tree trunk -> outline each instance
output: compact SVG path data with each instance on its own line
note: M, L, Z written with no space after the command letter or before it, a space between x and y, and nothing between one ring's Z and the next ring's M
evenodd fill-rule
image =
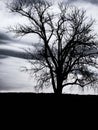
M60 95L62 94L62 90L61 86L58 86L57 90L56 90L55 94Z
M56 78L57 82L56 80L57 84L56 82L57 87L56 85L56 91L53 93L58 94L62 94L62 88L63 90L62 84L63 80L62 82L62 72L61 65L58 66L61 66L57 68L57 73Z
M58 76L57 79L57 87L56 94L62 94L62 81L61 76Z
M61 82L58 81L57 88L53 87L54 93L58 95L62 94L62 86ZM52 83L52 85L53 85L53 84Z

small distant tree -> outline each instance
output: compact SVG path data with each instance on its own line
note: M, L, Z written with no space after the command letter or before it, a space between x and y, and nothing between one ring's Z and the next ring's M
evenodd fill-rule
M25 17L29 20L29 24L23 25L17 25L17 26L10 29L10 30L14 32L19 36L23 36L29 34L37 34L41 40L40 47L36 47L35 53L31 52L30 53L32 57L30 61L32 65L30 71L34 71L32 73L36 75L37 81L37 85L36 85L39 89L44 87L51 86L53 87L54 93L59 94L63 93L62 92L63 88L69 85L73 86L76 85L84 88L85 86L92 85L94 88L93 83L94 85L97 81L97 75L89 68L92 67L96 68L98 67L97 60L97 56L98 52L96 38L95 33L94 35L92 26L94 22L91 18L90 20L85 16L86 12L86 11L72 7L67 6L63 3L58 4L58 10L54 12L52 3L41 0L19 0L15 1L15 0L9 5L11 11L15 13L17 13L24 17Z

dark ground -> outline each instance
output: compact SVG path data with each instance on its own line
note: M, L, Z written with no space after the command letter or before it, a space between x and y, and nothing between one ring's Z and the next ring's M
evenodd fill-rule
M36 122L37 126L35 127L39 126L39 123L37 122L42 122L41 125L46 127L45 128L52 123L54 124L55 118L58 122L57 124L56 122L56 127L60 121L63 120L63 122L64 128L67 124L66 125L66 120L68 121L70 125L68 127L72 126L71 125L70 122L75 122L76 124L74 125L78 126L77 121L79 121L81 125L88 122L87 121L85 122L84 121L87 117L91 117L89 119L92 121L91 115L96 116L98 110L97 106L98 102L98 96L74 95L68 95L62 94L64 95L47 94L43 94L25 93L5 93L7 94L1 93L0 96L0 111L4 118L4 115L8 115L7 118L8 118L7 121L10 120L11 114L12 114L14 118L11 119L14 121L13 119L16 118L18 122L20 119L20 123L22 121L21 117L22 117L24 121L26 118L26 122L28 120L32 122L32 126L34 127L34 122ZM48 125L46 126L45 122L47 122ZM23 126L25 125L23 122ZM27 118L24 117L29 117ZM5 122L5 117L4 120ZM80 125L79 128L81 127ZM77 116L78 114L78 118ZM81 118L81 122L80 120Z
M94 103L96 102L97 104L98 100L98 96L96 95L80 95L66 94L58 95L54 94L50 94L46 93L47 94L42 93L38 94L32 93L0 93L0 100L3 99L2 101L4 100L5 102L7 98L8 101L10 101L14 99L14 101L20 100L18 101L20 102L25 101L25 103L31 102L34 103L38 103L36 104L40 103L44 104L43 103L49 104L47 103L61 103L65 104L70 102L73 103L80 103L78 104L83 103Z

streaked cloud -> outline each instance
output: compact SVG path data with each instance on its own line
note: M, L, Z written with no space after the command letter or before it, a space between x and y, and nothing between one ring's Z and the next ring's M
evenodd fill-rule
M89 2L93 4L98 4L98 0L68 0L69 3L74 2Z
M0 34L0 44L4 44L9 42L12 41L12 40L9 35L1 31Z
M0 40L11 40L9 36L6 34L2 32L0 32Z

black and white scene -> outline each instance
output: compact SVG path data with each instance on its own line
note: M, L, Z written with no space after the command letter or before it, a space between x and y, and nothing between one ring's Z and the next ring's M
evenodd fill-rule
M11 92L20 93L41 93L66 94L91 95L98 95L98 10L98 0L0 0L0 93L7 93Z

